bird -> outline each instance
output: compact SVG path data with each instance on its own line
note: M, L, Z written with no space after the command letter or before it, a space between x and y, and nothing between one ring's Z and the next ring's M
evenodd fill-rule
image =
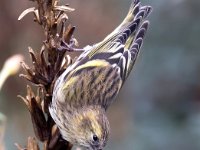
M149 21L146 19L152 10L152 6L142 6L140 0L133 0L127 15L120 25L100 42L91 46L86 46L80 55L58 78L55 83L52 97L52 101L49 107L49 111L52 118L58 127L63 139L71 143L71 144L79 146L89 150L101 150L106 146L110 133L110 127L106 112L108 108L115 100L120 90L123 86L133 67L137 58L143 42L143 40L149 25Z

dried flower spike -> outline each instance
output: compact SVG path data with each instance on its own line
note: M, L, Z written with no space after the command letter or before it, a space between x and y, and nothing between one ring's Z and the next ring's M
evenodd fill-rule
M34 21L40 25L44 31L45 39L41 47L40 52L38 52L30 47L28 48L32 63L32 66L27 65L24 61L20 64L24 70L24 73L19 75L34 84L38 90L36 95L30 86L27 86L27 94L25 97L19 96L27 106L30 113L35 134L38 140L43 143L44 150L59 150L63 149L67 150L71 150L72 146L69 142L63 140L57 127L55 128L55 124L50 115L48 107L52 100L52 95L54 84L57 79L60 75L73 61L70 56L66 56L66 51L75 51L74 45L75 47L78 43L73 36L75 28L69 25L68 20L68 13L75 10L67 5L58 6L58 0L30 0L36 3L36 6L29 8L22 12L18 19L19 21L28 14L33 12L34 16ZM39 150L38 142L33 138L29 138L28 143L25 149L30 150ZM18 149L24 149L18 145L17 145Z

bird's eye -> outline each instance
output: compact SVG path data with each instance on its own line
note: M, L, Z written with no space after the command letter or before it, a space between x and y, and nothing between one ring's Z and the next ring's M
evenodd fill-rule
M96 136L98 135L93 135L93 140L94 142L98 142L99 140L100 139Z

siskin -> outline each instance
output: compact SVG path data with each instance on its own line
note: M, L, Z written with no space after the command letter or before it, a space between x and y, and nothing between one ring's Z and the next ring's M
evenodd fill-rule
M137 57L143 41L149 22L145 20L151 11L151 6L141 6L140 1L138 0L134 0L132 3L129 11L123 22L110 34L101 42L94 45L86 47L85 50L72 65L67 68L61 76L57 80L53 92L53 98L52 103L49 107L50 114L57 125L63 138L73 144L78 145L90 150L101 150L106 144L110 131L109 122L105 113L106 110L115 99L119 92L122 86L132 69Z

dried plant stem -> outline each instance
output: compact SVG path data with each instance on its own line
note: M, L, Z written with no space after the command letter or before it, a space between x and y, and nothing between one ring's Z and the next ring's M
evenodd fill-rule
M38 141L43 142L43 150L71 150L72 146L69 142L63 140L61 136L57 127L51 117L49 113L48 107L51 102L52 98L52 94L55 81L62 72L66 69L68 65L72 63L70 56L66 56L66 51L83 51L73 47L77 45L77 42L73 35L75 27L68 25L68 18L67 13L75 10L67 5L58 6L58 0L30 0L37 4L37 7L33 7L25 10L19 17L18 20L20 20L29 13L34 13L34 21L36 22L43 28L46 39L45 39L41 48L40 52L36 52L29 46L29 51L32 61L32 67L30 67L24 62L21 64L26 73L19 76L23 77L35 85L37 89L37 93L35 94L32 89L30 85L27 85L27 93L26 97L19 96L24 102L28 108L29 112L30 112L35 135L37 139L30 137L28 139L28 143L25 149L29 150L39 150ZM20 150L24 149L18 144L16 144L17 148ZM63 64L64 59L65 59L65 63Z

